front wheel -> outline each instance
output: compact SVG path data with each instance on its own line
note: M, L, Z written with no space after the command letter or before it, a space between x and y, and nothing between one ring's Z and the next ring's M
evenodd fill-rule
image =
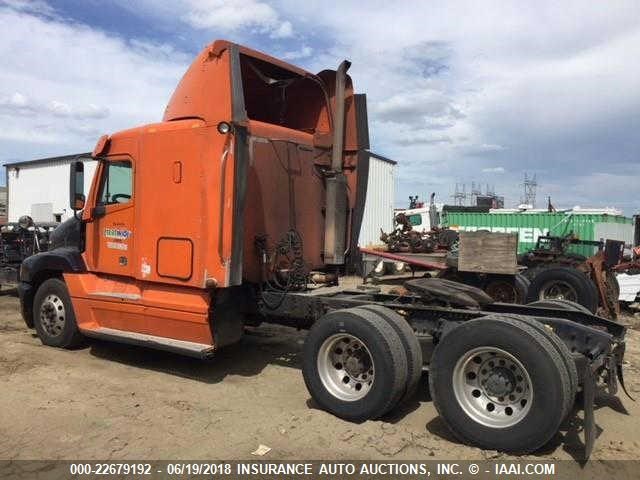
M77 327L73 306L65 284L61 279L51 278L42 283L35 294L33 308L33 318L36 331L43 344L63 348L71 348L79 345L83 338Z
M564 406L570 402L572 393L569 374L563 361L554 345L538 331L525 323L507 318L486 317L466 322L446 335L437 345L432 358L429 377L431 394L436 408L454 434L464 441L482 448L521 453L534 451L548 442L557 431L566 413Z

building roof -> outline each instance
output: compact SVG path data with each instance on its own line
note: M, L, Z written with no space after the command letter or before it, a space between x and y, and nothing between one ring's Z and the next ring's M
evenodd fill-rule
M378 154L371 151L368 152L370 156L385 162L395 165L398 164L396 163L398 162Z
M30 160L21 161L5 163L4 166L7 168L11 168L36 165L42 163L48 163L54 161L68 161L70 162L81 156L91 156L91 152L87 152L85 153L80 153L62 156L52 157Z

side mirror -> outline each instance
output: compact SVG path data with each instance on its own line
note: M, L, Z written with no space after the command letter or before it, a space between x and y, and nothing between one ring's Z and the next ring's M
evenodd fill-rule
M69 191L70 195L69 199L70 203L70 208L75 212L83 209L85 205L84 184L84 165L82 161L75 161L70 164L70 189Z

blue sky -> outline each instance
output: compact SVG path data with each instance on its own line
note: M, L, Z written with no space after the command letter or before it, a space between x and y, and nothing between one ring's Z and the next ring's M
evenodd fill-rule
M354 62L350 72L357 90L368 94L372 149L399 162L396 202L401 206L410 194L428 195L434 190L441 201L450 201L456 182L492 184L512 207L521 197L523 172L538 175L538 205L542 207L548 194L556 206L617 207L629 214L640 211L640 61L640 5L637 1L593 2L562 2L362 1L320 2L241 0L100 0L33 1L0 0L0 60L0 162L6 162L91 150L99 135L158 120L176 84L196 53L215 38L226 38L286 59L312 71L336 67L344 57Z

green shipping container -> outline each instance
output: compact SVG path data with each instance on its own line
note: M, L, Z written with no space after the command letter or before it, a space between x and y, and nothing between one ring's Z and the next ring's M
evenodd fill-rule
M468 231L487 230L495 232L517 233L519 238L518 243L518 253L523 253L535 247L538 237L547 235L562 236L572 233L582 240L604 240L608 239L624 241L630 247L633 241L633 219L624 216L598 213L577 213L573 212L553 213L544 212L484 213L447 211L443 213L443 225L453 229ZM587 256L594 254L596 249L592 247L575 245L571 247L572 252Z

